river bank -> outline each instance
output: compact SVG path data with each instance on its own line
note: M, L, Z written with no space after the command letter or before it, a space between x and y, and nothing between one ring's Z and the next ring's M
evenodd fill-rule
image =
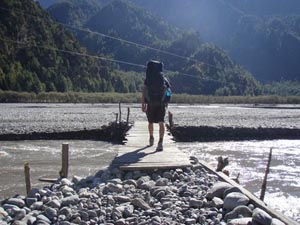
M85 178L75 177L71 181L65 178L50 186L39 189L34 189L26 196L16 196L3 201L0 208L0 225L13 224L80 224L84 225L97 224L117 225L134 224L212 224L218 225L233 224L249 224L247 223L266 225L280 225L284 224L256 206L251 200L238 189L225 182L221 182L217 176L212 174L200 165L196 165L195 167L165 171L140 172L142 171L123 172L115 168L99 171L96 175Z
M12 104L1 104L0 110L1 118L1 133L12 133L21 134L31 132L75 131L87 129L97 129L103 125L115 119L115 114L118 110L118 104ZM299 129L299 113L298 106L288 106L273 108L257 108L234 105L177 105L171 104L168 109L173 112L175 122L180 126L209 126L214 127L223 126L253 128L257 127ZM35 178L48 174L57 176L60 165L60 157L61 141L26 141L10 142L0 141L0 165L6 172L0 176L2 187L12 192L7 197L24 190L24 183L23 170L24 160L32 163ZM218 155L230 156L230 164L236 166L232 170L235 174L245 167L247 170L242 177L243 185L250 183L253 187L261 184L262 176L253 170L257 168L264 170L266 164L260 160L264 157L257 151L266 145L263 141L258 148L247 143L237 146L237 151L232 151L234 145L230 142L221 143L217 142L200 144L186 142L182 148L195 153L198 158L206 158L208 163L214 163ZM288 146L280 144L280 160L275 159L273 165L276 170L271 173L271 178L275 182L270 182L268 190L271 201L276 201L276 209L291 215L297 207L287 203L293 198L292 202L296 202L299 198L296 184L291 186L291 181L298 180L298 175L290 172L297 170L298 163L297 158L298 153L297 142L292 142L296 146ZM114 147L106 143L85 141L86 142L72 141L71 169L74 171L73 175L87 176L93 173L96 169L109 164L110 160L114 154ZM145 115L141 113L140 105L123 105L131 109L130 121L145 120ZM249 145L246 162L235 161L237 156ZM210 157L206 157L208 149L212 150ZM268 149L275 146L270 142ZM212 146L217 144L217 150ZM14 179L17 175L19 179ZM10 168L10 171L4 169Z

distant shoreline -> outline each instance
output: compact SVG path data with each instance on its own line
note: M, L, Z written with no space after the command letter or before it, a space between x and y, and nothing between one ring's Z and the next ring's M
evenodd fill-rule
M134 93L125 93L107 92L95 93L73 92L67 92L63 93L59 92L42 92L37 94L35 93L7 91L0 91L0 103L96 103L139 103L141 99L141 93L138 92ZM172 95L171 103L186 104L252 104L256 107L261 107L260 104L264 105L268 104L273 105L267 107L274 107L278 104L300 104L300 96L281 96L271 95L249 96L224 96L202 95L176 94Z

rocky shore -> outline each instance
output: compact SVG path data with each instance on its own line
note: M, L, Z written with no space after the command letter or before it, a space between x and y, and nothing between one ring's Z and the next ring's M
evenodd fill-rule
M289 139L291 140L296 139L300 139L300 129L284 128L264 128L260 127L258 128L236 127L221 127L199 126L175 126L170 129L170 131L176 140L176 141L183 142L187 142L198 141L202 142L219 141L230 141L253 140L266 140Z
M4 141L27 140L92 140L107 141L117 143L122 143L125 137L127 131L130 129L131 125L124 122L119 123L113 122L109 124L101 126L101 129L88 129L76 131L64 131L58 132L60 131L52 132L35 132L20 134L12 133L4 134L0 134L0 141Z
M264 211L255 207L247 196L241 193L239 189L219 180L217 176L211 173L199 164L195 163L193 167L183 169L161 170L146 172L139 171L123 172L115 168L110 168L100 171L96 175L84 178L74 177L71 181L64 178L52 185L41 189L34 189L26 196L17 195L1 202L0 209L0 225L12 224L17 225L51 224L64 225L76 224L85 225L105 224L110 225L122 225L131 224L144 225L149 224L153 225L166 224L193 224L222 225L228 224L235 225L280 225L285 224Z

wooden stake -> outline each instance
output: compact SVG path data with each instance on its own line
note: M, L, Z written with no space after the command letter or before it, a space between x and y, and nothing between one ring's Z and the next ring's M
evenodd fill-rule
M127 120L126 121L128 127L129 122L130 110L129 106L127 109Z
M169 125L171 129L174 125L173 120L173 115L170 111L168 112L169 124Z
M30 167L28 162L27 161L24 165L25 180L26 186L26 192L28 195L31 189L31 182L30 171Z
M267 184L267 177L270 170L270 167L272 155L272 148L270 148L269 156L267 166L265 173L264 179L262 184L261 191L260 200L262 200L263 202L264 198Z
M69 145L67 144L62 144L62 168L60 172L59 173L61 178L67 178L68 176L69 159Z
M119 102L119 123L121 123L121 102Z
M118 113L115 113L116 117L116 120L115 122L117 125L118 121Z

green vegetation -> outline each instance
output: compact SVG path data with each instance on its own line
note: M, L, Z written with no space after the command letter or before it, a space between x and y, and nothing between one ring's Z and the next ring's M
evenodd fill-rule
M113 0L62 0L51 6L48 10L52 17L61 22L76 26L81 26L87 29L156 48L161 51L155 51L149 48L142 48L124 41L116 40L92 33L76 30L71 31L52 20L49 15L32 0L2 0L0 6L9 10L1 10L0 19L0 90L4 93L27 92L15 98L31 98L35 101L40 101L38 96L47 94L61 97L52 97L58 101L74 101L74 93L79 93L77 97L87 101L84 93L96 93L88 95L92 98L91 102L108 102L119 101L118 93L127 93L130 99L121 101L128 102L134 101L130 96L136 96L142 89L145 71L138 66L113 63L102 58L110 58L144 66L149 59L157 59L164 62L167 76L171 82L173 94L189 94L185 102L190 102L189 98L195 99L191 102L201 102L199 95L218 96L241 96L278 95L282 96L299 95L299 82L286 81L263 85L252 76L252 74L236 63L225 51L213 44L205 43L198 32L179 29L167 23L157 16L127 1ZM298 49L300 20L297 16L291 17L268 17L264 20L257 16L241 15L224 3L224 9L218 5L217 9L222 11L221 15L229 11L230 21L224 20L225 25L234 19L239 18L239 23L230 39L232 49L231 54L242 55L245 49L248 51L248 58L240 57L250 63L260 63L255 69L265 71L263 75L276 77L278 73L285 74L290 77L291 72L296 79L300 68L297 60L300 56ZM116 93L113 99L102 100L100 92ZM190 5L196 9L203 4L220 4L205 1L194 2ZM156 0L140 2L141 6L151 8ZM170 7L184 5L183 1L174 0ZM182 98L186 95L174 95L174 100ZM232 4L238 7L245 7L236 2L232 0ZM162 7L168 6L169 2L162 2ZM88 53L99 57L87 57ZM282 63L291 67L285 68ZM162 53L169 52L174 55Z
M256 95L261 93L260 84L253 78L251 74L233 62L227 54L219 48L211 44L203 43L198 33L179 31L179 29L169 25L156 16L125 1L116 0L106 5L94 16L89 19L84 25L88 29L145 45L149 45L166 52L170 52L181 56L185 56L186 59L143 48L138 48L125 42L114 40L91 33L74 31L75 35L88 50L96 54L111 54L113 58L142 65L150 59L158 59L163 61L167 69L178 72L169 74L168 75L172 85L172 90L176 93L201 94L226 95ZM123 92L139 90L138 85L135 87L127 81L124 85L119 82L120 86L116 90ZM77 11L73 9L73 13L68 10L61 15L69 15L72 19L76 15ZM134 70L137 68L121 65L120 70ZM52 6L49 10L51 15L51 8L57 8L60 4ZM127 80L122 77L118 79L122 81ZM52 15L56 18L59 19L56 15ZM64 18L60 18L64 22Z
M86 52L75 39L71 33L66 31L63 27L53 22L48 15L31 0L18 1L16 0L5 0L0 3L1 7L18 10L22 10L25 14L20 14L13 11L6 11L2 10L0 16L0 38L2 38L0 52L0 89L5 90L34 92L53 91L65 92L66 91L112 91L113 89L110 83L110 67L102 62L88 57L79 57L76 55L52 50L59 49L66 51L77 52L85 54Z
M114 92L96 93L72 92L65 93L51 92L43 92L36 94L36 93L5 91L0 91L0 103L120 103L140 103L141 99L141 93L118 93ZM300 104L300 96L277 96L273 95L265 96L223 96L201 95L173 94L171 104Z
M299 80L300 65L298 61L300 54L300 1L296 0L230 0L222 1L200 0L191 0L187 1L177 0L168 1L156 0L131 0L140 6L151 11L153 11L171 24L187 29L194 29L198 31L204 40L211 42L225 49L236 62L242 65L250 71L256 79L262 82L268 82L284 80Z
M63 23L76 26L81 26L93 16L100 10L101 6L100 2L96 0L66 0L57 3L52 6L51 6L46 10L50 13L52 17L53 18Z

